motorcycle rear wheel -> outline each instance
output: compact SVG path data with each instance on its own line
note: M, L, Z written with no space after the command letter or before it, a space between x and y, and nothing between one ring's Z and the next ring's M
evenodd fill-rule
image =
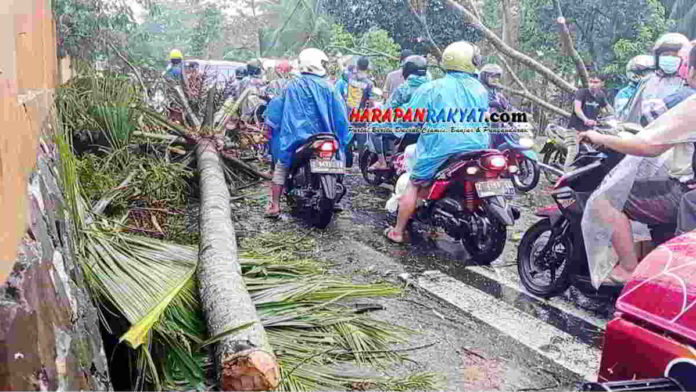
M518 264L518 273L523 286L531 293L539 297L548 298L556 296L566 291L571 284L569 275L570 275L569 255L572 254L572 244L571 239L566 236L559 240L564 249L563 269L560 274L555 273L557 269L551 270L551 278L548 284L539 284L535 278L536 273L535 268L536 262L534 253L540 251L546 243L537 246L537 242L544 233L551 233L552 227L551 223L549 219L542 219L529 228L525 233L518 248L517 262Z
M483 245L479 244L477 240L470 238L462 238L461 243L474 261L479 265L489 265L499 257L503 252L507 237L507 227L502 223L494 219L491 223L491 231L489 231L484 244Z
M319 229L324 229L331 223L334 213L334 200L329 200L326 196L322 195L322 198L319 204L319 209L314 211L310 219L311 225Z
M525 157L521 163L520 161L519 174L513 176L512 179L513 184L516 189L521 192L528 192L536 187L540 178L540 170L536 161Z

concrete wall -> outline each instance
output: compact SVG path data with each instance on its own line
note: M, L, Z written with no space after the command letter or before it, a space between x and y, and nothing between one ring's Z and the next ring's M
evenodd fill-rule
M0 390L111 390L96 310L86 290L82 275L74 254L72 225L65 211L59 184L55 148L51 143L52 120L51 107L59 73L56 52L56 40L50 0L0 0L0 130ZM61 76L66 80L70 73L69 62L63 62Z

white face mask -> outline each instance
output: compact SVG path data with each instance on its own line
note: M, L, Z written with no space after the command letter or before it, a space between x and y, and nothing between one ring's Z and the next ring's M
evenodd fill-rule
M682 59L677 56L659 56L659 67L665 74L670 75L677 73L681 64Z

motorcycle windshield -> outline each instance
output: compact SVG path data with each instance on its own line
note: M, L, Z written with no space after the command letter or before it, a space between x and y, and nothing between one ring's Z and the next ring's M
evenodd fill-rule
M289 167L291 164L295 149L311 136L320 133L332 133L337 136L342 156L345 157L345 148L352 138L352 133L349 128L347 110L343 101L338 93L328 86L325 80L317 76L304 74L301 78L292 81L283 92L269 103L266 115L266 124L272 128L271 148L273 157Z
M661 155L654 157L627 156L609 172L599 187L588 199L581 224L593 287L597 289L612 271L614 264L610 259L610 245L614 227L607 212L613 208L619 211L623 210L627 199L635 182L649 179L673 177L675 167L678 163L676 158L685 151L693 151L693 144L696 140L696 134L693 130L693 125L696 121L696 96L691 96L634 136L643 144L668 148ZM649 239L647 228L643 223L633 222L634 235Z

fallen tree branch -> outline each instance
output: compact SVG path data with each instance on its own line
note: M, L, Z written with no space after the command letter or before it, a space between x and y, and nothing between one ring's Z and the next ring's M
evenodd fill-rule
M483 34L486 39L503 54L523 64L534 70L557 86L561 89L570 93L575 93L577 88L543 65L525 54L518 51L505 44L494 32L489 29L470 11L453 0L445 0L448 5L463 14L472 25Z
M408 2L411 13L420 24L421 24L425 31L427 40L431 47L435 50L439 62L442 57L442 51L435 42L430 32L429 27L424 17L418 14L418 13L415 9L410 2Z
M589 77L585 63L575 48L569 29L563 16L559 0L553 0L558 13L558 17L556 21L559 27L562 45L565 48L566 54L572 58L579 76L584 87L589 87Z
M517 90L506 86L498 85L500 89L511 94L521 97L536 103L546 109L562 116L569 118L572 117L570 113L551 104L537 97L530 93L522 91Z
M112 48L119 58L123 61L132 69L142 88L146 104L150 101L148 91L139 72L120 52L112 43L105 40L106 43Z
M527 88L521 81L512 68L501 53L498 53L497 56L500 59L507 71L515 82L518 85L527 93L531 95L531 93Z
M100 215L114 199L122 189L126 187L132 180L136 176L136 171L131 171L125 180L120 183L117 187L109 191L96 203L92 209L94 215ZM88 226L91 222L91 217L88 217L86 223Z
M229 161L235 165L248 171L259 177L265 179L270 180L273 178L269 175L261 172L252 166L242 161L228 153L224 151L219 152L223 158Z
M379 51L373 49L361 47L356 49L358 49L371 51L373 54L366 53L360 52L355 49L349 48L344 46L330 45L327 47L331 48L340 49L346 51L355 55L359 55L368 57L371 56L380 56L388 58L394 60L399 60L399 58Z

